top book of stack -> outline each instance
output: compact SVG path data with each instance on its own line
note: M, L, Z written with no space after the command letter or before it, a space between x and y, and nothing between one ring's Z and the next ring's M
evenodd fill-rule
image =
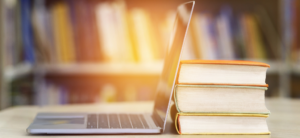
M248 86L269 87L265 82L267 69L270 67L269 65L264 63L251 61L235 61L229 60L231 61L223 60L184 60L180 62L180 67L178 73L177 84L184 85L231 85L244 86Z

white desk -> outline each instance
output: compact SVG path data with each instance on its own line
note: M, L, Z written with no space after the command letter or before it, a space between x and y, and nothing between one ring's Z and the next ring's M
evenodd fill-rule
M166 131L164 134L146 135L28 135L25 130L29 125L35 117L36 113L41 112L101 112L105 111L108 112L112 111L129 112L138 112L142 111L146 112L150 112L153 106L153 102L124 103L98 104L75 105L53 106L40 107L34 106L22 106L9 108L0 112L0 138L41 138L48 137L63 138L102 137L184 137L217 138L270 138L268 137L277 138L300 138L300 100L274 99L267 99L267 107L271 110L271 114L268 120L268 125L272 135L178 135L175 130L174 126L171 122L171 120L168 122Z

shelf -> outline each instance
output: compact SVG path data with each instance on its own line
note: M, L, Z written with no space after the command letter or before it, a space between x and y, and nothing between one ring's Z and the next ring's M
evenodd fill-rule
M296 64L298 63L292 63L291 66L291 73L300 74L300 63Z
M64 64L48 65L50 64L39 65L33 70L36 72L41 72L47 74L66 74L64 75L80 74L111 75L160 75L162 71L163 65L163 61L158 61L160 62L148 63L105 63L91 64L87 63L77 64ZM271 66L267 71L268 75L269 74L279 73L282 65L280 61L264 60L251 60L269 64Z
M243 60L255 61L265 63L270 65L270 67L267 71L267 74L272 74L279 73L281 71L282 67L282 62L278 60L269 60L253 59L245 59Z
M26 75L30 73L32 73L33 69L33 66L29 64L25 63L23 63L21 64L9 67L4 68L4 78L6 81L10 81L20 77Z
M68 75L77 74L81 74L110 75L160 75L162 71L163 63L164 62L158 61L160 62L148 63L139 63L141 64L135 63L108 63L90 64L86 63L82 64L67 64L47 65L40 65L33 71L47 74L49 73L62 74Z
M9 81L25 75L34 72L38 72L48 74L63 74L67 75L78 74L84 74L107 75L160 75L162 71L163 65L162 60L157 62L149 63L99 63L95 64L91 63L73 64L49 64L37 65L34 69L32 65L23 63L16 66L10 67L5 68L4 75L5 80ZM277 61L261 60L251 60L256 61L267 63L271 66L267 72L268 74L279 73L281 66L281 62ZM295 64L292 69L300 74L300 65Z
M267 71L267 74L270 74L279 73L282 67L280 66L282 66L282 62L278 61L266 61L264 62L265 61L261 61L270 65L270 67Z

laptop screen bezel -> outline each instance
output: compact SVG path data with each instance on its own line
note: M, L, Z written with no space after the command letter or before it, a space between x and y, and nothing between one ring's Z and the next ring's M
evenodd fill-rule
M191 1L182 4L178 6L178 9L182 6L184 6L188 4L192 4L191 11L188 20L187 25L184 36L183 41L183 43L181 47L180 53L178 58L179 58L176 68L176 70L173 82L170 95L169 98L168 104L165 117L164 116L164 120L157 114L156 109L155 107L154 107L152 115L156 122L158 126L162 128L162 133L164 132L167 121L167 119L169 111L171 101L173 93L174 88L175 86L175 82L177 75L178 70L180 62L180 58L182 53L182 48L185 41L188 30L190 23L191 19L195 4L195 1ZM177 16L175 21L174 24L176 23L179 17L178 16L178 10L177 11ZM175 28L175 26L173 29L174 32ZM159 80L162 81L162 78ZM156 95L158 92L157 90ZM163 61L166 62L166 61L167 60Z

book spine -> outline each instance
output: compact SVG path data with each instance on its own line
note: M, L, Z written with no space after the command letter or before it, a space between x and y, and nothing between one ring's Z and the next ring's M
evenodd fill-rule
M175 127L178 134L181 134L179 126L180 125L178 120L179 118L178 119L179 113L177 113L174 121L175 123Z
M178 105L177 98L177 86L179 85L176 85L174 89L174 95L173 93L174 97L174 100L176 108L179 113L181 112Z
M31 8L30 4L30 0L21 0L21 11L22 29L23 42L24 48L24 52L25 60L30 63L32 64L35 63L34 45L33 38L33 32L31 23L30 19L30 8Z

